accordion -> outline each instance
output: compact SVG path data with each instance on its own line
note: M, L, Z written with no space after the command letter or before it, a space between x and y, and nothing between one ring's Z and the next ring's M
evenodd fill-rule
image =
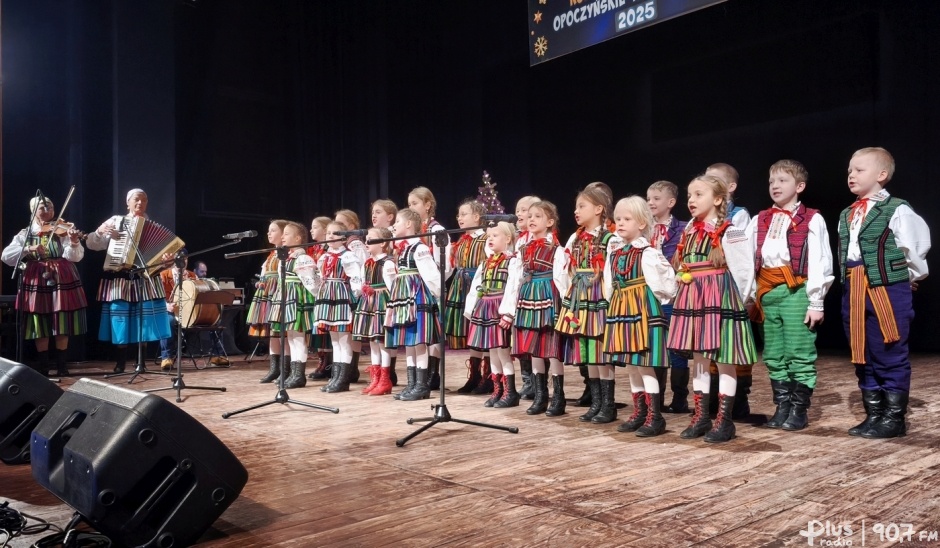
M135 217L126 221L118 239L112 238L109 243L103 269L109 271L117 271L141 265L145 265L154 269L159 267L164 254L169 253L174 254L186 244L170 230L156 222L140 217Z

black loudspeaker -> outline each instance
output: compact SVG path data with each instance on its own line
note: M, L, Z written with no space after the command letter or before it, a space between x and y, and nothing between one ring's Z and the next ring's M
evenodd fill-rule
M24 365L0 358L0 460L7 464L21 464L30 462L30 438L31 432L62 395L63 391L54 383L38 372Z
M89 523L121 546L177 547L192 545L239 495L248 480L247 471L234 454L206 428L186 413L160 397L88 379L81 379L66 392L35 429L32 436L32 473L35 480L76 510Z

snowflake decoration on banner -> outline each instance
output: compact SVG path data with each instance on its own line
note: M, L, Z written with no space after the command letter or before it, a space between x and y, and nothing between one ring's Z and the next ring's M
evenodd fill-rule
M482 180L483 186L478 187L478 192L477 201L483 205L486 214L501 214L505 212L504 208L497 196L496 183L492 181L489 173L484 171Z
M548 47L548 41L544 36L540 36L535 42L534 47L534 51L537 56L540 57L544 56L547 51Z

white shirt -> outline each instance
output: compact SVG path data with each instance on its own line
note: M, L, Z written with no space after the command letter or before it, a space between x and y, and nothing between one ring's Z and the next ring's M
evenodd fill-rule
M411 237L406 240L409 246L418 244L418 248L414 252L414 257L417 269L423 281L435 298L440 298L441 288L441 283L439 269L438 265L432 257L430 249L417 237Z
M579 233L575 231L569 238L564 248L566 257L566 266L563 273L560 273L558 277L555 281L559 294L563 297L567 296L571 283L573 277L570 269L572 265L568 264L567 260L571 253L575 241ZM596 237L604 226L600 225L587 232ZM611 238L618 238L617 234L613 234Z
M518 272L518 267L514 273L514 266L513 262L519 262L516 255L508 255L510 263L507 265L508 271L508 276L498 311L500 317L504 316L515 317L518 295L522 280L522 276ZM472 317L472 313L480 297L478 293L478 290L482 283L486 263L484 262L476 271L467 296L465 305L464 316L469 319Z
M631 242L631 246L637 248L647 247L643 251L641 258L641 268L646 284L661 304L669 304L673 299L677 290L677 286L675 272L660 250L653 247L647 239L641 236ZM613 282L612 259L614 253L624 247L624 240L617 235L609 241L603 276L605 298L609 301L613 294Z
M21 258L21 252L25 246L26 238L26 230L24 229L14 236L13 241L2 251L2 262L10 266L15 267L17 258ZM62 258L74 262L78 262L84 257L84 247L79 243L72 245L68 235L58 236L63 250ZM34 223L31 228L34 234L38 232L39 226ZM28 255L23 251L22 258Z

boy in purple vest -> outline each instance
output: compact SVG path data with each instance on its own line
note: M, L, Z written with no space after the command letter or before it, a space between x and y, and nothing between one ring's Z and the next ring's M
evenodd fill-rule
M929 228L906 201L891 196L884 188L893 175L896 163L890 153L879 146L857 150L850 160L848 172L848 189L859 198L841 213L839 225L839 255L844 289L842 307L844 328L850 343L852 362L855 366L867 419L848 431L850 435L871 438L890 438L906 434L905 417L909 398L911 371L908 348L909 327L913 318L912 291L929 272L925 258L930 246Z
M816 365L815 327L822 322L824 298L834 279L832 255L825 221L817 210L808 208L798 198L806 187L809 173L799 161L781 159L770 167L769 192L775 206L759 213L748 225L747 232L755 257L756 287L748 288L748 300L753 300L752 319L763 326L764 345L763 358L768 370L776 411L765 426L791 431L801 430L808 425L807 411L817 378Z
M678 186L669 181L662 180L654 183L647 189L647 202L653 214L654 224L650 241L651 245L660 250L668 261L672 260L687 223L672 216L672 209L676 204L678 196ZM689 375L688 360L677 353L670 351L671 387L673 394L672 402L667 406L661 402L661 408L664 412L675 413L688 413ZM664 401L667 368L654 368L661 388L660 396ZM672 304L662 305L667 318L671 315Z

